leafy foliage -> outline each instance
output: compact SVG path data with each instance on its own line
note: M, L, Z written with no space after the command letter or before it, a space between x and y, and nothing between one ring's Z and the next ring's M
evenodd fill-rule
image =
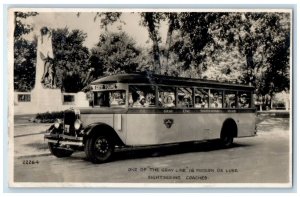
M225 54L231 51L240 53L236 55L240 58L233 59L234 56L229 57L226 61L218 61L218 58L213 59L214 65L220 66L224 62L232 62L235 60L239 60L240 67L236 67L238 72L242 74L238 80L244 83L254 85L257 89L257 94L268 94L272 95L275 92L279 92L289 87L289 50L290 32L289 15L285 13L228 13L217 19L215 23L211 25L210 32L214 39L211 46ZM219 53L215 53L211 55L213 57Z
M87 35L79 30L58 29L53 32L53 42L58 80L57 84L65 91L77 92L92 80L107 75L140 71L153 71L160 74L198 78L204 78L230 81L234 80L242 83L255 85L258 95L269 95L289 89L290 37L290 13L264 12L147 12L139 13L141 18L140 25L146 27L152 45L151 49L136 47L135 41L123 32L112 32L106 31L109 25L121 20L122 12L104 12L95 14L95 20L100 19L100 27L106 30L99 38L99 43L90 51L82 45ZM34 65L35 44L19 39L15 51L15 64L16 80L15 87L22 89L32 86L30 80ZM22 19L35 14L18 13L16 25L15 38L22 38L18 35L29 33L30 27L22 24ZM168 24L166 43L162 43L160 27L163 22ZM30 65L24 70L24 64ZM25 45L25 49L20 48ZM28 74L21 75L23 72Z
M36 58L36 42L30 42L22 38L14 41L14 89L20 91L24 92L29 91L34 87L35 74Z
M66 92L77 92L84 88L86 84L86 77L89 71L89 52L88 48L83 46L83 41L84 43L87 34L79 30L74 30L70 31L66 28L62 29L53 30L53 37L52 37L54 56L54 63L56 71L57 81L56 85Z
M100 35L99 41L96 47L93 48L90 60L92 69L94 70L93 75L96 79L97 78L102 75L107 75L119 73L126 73L135 72L139 65L139 56L141 53L141 49L137 48L134 40L128 36L125 32L113 33L106 32L105 34Z
M34 122L47 123L54 123L56 119L63 119L64 115L64 111L54 111L56 112L52 112L38 113L36 116Z
M30 33L31 30L32 32L32 27L30 25L26 24L23 22L26 18L38 15L38 13L36 12L15 12L14 15L15 26L14 33L15 40L17 40L21 38L24 34L26 34Z
M103 28L105 28L106 32L107 30L107 26L114 23L115 22L119 20L122 13L120 12L97 12L94 18L94 22L97 18L100 18L100 25L101 23L100 27Z
M35 12L26 12L28 13L20 12L15 12L14 15L15 16L14 20L15 24L14 35L14 89L20 91L25 91L23 92L30 91L34 86L35 73L36 59L36 41L31 42L24 39L23 35L27 34L33 29L30 25L24 23L24 19L28 17L36 16L38 14Z

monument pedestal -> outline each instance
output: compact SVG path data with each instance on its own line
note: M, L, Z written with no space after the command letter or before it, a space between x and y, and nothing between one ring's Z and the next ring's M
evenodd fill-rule
M35 105L32 107L36 108L36 113L50 111L48 112L57 111L61 111L63 106L63 96L60 89L50 89L38 88L34 88L31 93L32 97L32 101L31 102Z
M60 89L47 89L42 87L38 87L33 89L29 94L29 92L23 93L25 92L15 92L14 101L14 115L23 114L34 114L41 113L58 111L62 111L68 109L72 107L76 108L79 107L89 107L89 102L84 92L72 93L62 93ZM24 102L18 101L18 95L25 95L25 94L31 97L30 102ZM64 96L74 96L74 102L64 102Z

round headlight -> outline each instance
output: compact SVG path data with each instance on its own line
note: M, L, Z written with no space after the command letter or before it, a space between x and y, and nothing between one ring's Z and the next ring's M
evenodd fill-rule
M61 124L61 120L60 119L56 119L54 123L54 126L57 130L59 128Z
M81 122L78 118L74 123L74 127L76 130L80 129L82 123Z

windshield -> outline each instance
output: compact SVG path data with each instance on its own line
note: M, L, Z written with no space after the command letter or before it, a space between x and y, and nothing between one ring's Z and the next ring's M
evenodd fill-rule
M94 92L94 106L107 107L124 107L126 102L126 95L125 90L107 90L109 91L104 91Z

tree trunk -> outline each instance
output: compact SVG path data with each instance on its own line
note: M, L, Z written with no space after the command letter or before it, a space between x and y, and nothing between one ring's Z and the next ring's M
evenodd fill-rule
M165 64L166 68L166 72L168 73L169 67L169 56L171 41L172 31L171 29L173 28L169 27L167 35L166 46L166 66Z
M246 51L247 70L247 81L246 81L248 85L254 86L255 84L255 80L254 71L253 73L254 68L253 53L252 48L248 49Z
M166 65L166 72L170 71L169 70L169 59L170 49L172 42L172 36L175 26L175 20L176 20L175 18L176 16L172 14L169 17L169 25L167 34L166 45L166 60L167 58Z
M154 63L154 73L159 74L161 74L160 56L160 52L158 42L157 36L155 35L153 35L154 39L153 40L153 47Z
M156 29L156 25L154 24L158 22L154 19L154 13L148 12L143 16L144 20L144 24L148 29L149 36L153 43L153 48L154 66L154 73L159 74L160 74L161 69L160 60L160 54L159 45L158 32Z

